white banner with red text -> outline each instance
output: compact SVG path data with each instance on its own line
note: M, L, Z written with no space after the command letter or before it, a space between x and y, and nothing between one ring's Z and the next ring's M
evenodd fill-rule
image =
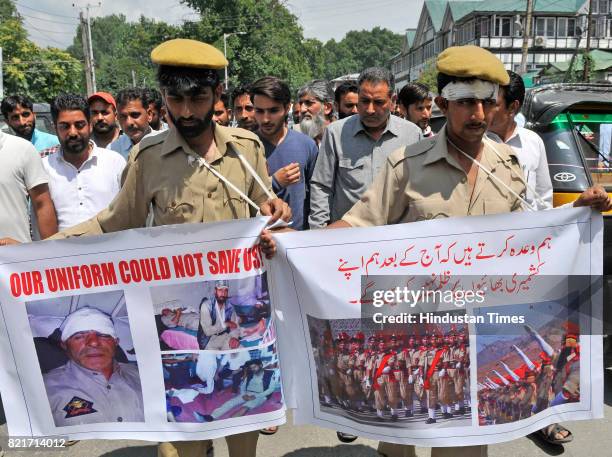
M207 439L249 431L284 423L285 413L268 281L257 239L268 218L260 218L223 223L182 225L133 230L93 237L32 243L0 249L0 388L11 437L62 436L71 439L140 439L153 441Z

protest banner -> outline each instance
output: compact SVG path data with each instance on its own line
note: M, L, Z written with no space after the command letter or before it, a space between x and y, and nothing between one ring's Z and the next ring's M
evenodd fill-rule
M308 233L285 233L277 236L278 252L268 269L276 313L286 401L297 423L308 423L384 441L425 446L457 446L496 443L523 436L556 422L603 417L603 382L601 325L602 217L586 209L567 209L525 213L435 220L383 227L327 230Z
M267 217L226 223L171 226L126 231L102 236L25 244L0 249L0 358L3 368L0 374L1 388L10 436L64 436L73 439L101 438L163 441L213 438L285 423L285 414L267 278L257 237L267 222Z

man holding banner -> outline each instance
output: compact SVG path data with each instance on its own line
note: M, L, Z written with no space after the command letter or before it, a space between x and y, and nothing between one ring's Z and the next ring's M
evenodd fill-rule
M218 71L227 65L227 61L221 52L207 44L192 40L175 39L163 43L152 51L151 58L158 66L158 81L173 128L154 136L143 139L132 152L122 189L109 207L90 220L58 234L58 238L106 233L144 226L151 207L154 226L174 224L210 222L252 217L259 213L272 217L270 224L280 219L290 221L291 212L287 204L273 195L267 171L263 147L257 136L249 131L216 125L212 121L214 104L218 101L222 92ZM160 444L158 451L160 457L203 457L212 447L211 441L186 441ZM231 457L255 457L258 432L249 432L226 437ZM261 234L261 248L267 256L273 256L275 245L268 231Z
M388 157L385 167L359 201L338 221L330 225L330 228L375 226L410 222L445 217L494 214L521 210L523 205L534 210L524 199L525 187L523 175L514 152L509 147L489 141L484 135L494 115L499 86L508 84L509 77L501 61L487 50L474 46L449 47L439 55L437 62L439 95L435 101L447 118L447 123L438 136L424 140L414 145L397 150ZM601 211L612 209L612 203L602 187L594 187L584 192L573 206L589 206ZM487 446L467 446L465 447L433 448L432 457L452 456L483 457L487 455ZM380 442L379 452L388 457L412 457L416 456L414 447Z

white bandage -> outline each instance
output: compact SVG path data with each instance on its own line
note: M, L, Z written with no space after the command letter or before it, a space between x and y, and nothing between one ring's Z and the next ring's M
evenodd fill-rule
M60 326L62 343L66 341L72 336L77 333L87 331L95 331L101 334L109 335L117 339L114 326L110 316L94 308L84 307L68 315Z
M492 99L496 100L498 95L499 85L493 82L478 79L468 82L462 81L452 82L448 84L442 89L441 96L446 99L452 101L463 99L470 99L485 100Z

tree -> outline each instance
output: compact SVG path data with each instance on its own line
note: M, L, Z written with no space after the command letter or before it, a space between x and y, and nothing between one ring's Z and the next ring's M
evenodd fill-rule
M3 50L4 64L3 68L4 86L5 94L20 94L27 95L35 101L49 101L61 91L76 91L80 88L78 83L82 69L80 62L67 53L56 48L41 48L28 39L26 31L23 26L21 18L10 0L0 0L0 46Z
M143 17L137 22L129 23L124 15L111 15L93 19L91 25L93 51L96 71L97 89L113 93L133 85L132 71L137 86L153 86L155 82L155 68L150 59L150 52L156 46L166 40L183 36L184 32L181 28ZM72 45L67 49L77 59L84 60L81 36L81 26L79 26ZM81 75L80 82L84 87L84 75Z
M417 81L427 86L432 93L437 93L437 76L438 72L435 63L435 59L430 59L426 64L424 68L418 78Z
M186 4L201 14L200 22L185 28L194 33L191 37L212 43L223 51L223 33L245 32L243 35L232 35L227 40L228 45L227 54L229 65L230 85L234 86L240 83L248 83L266 75L273 75L283 79L295 89L314 77L307 58L313 48L312 43L305 45L302 30L293 14L278 0L236 0L229 2L225 0L184 0Z

